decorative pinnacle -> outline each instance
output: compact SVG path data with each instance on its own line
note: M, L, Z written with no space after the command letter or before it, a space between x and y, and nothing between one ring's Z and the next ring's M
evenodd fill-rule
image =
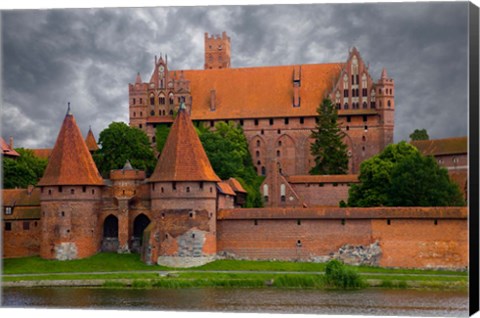
M68 102L67 115L72 115L70 106L70 102Z

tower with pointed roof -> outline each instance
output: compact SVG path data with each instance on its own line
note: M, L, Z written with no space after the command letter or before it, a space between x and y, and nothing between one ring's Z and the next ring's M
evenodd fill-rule
M216 254L216 221L217 199L217 182L221 181L214 171L185 108L182 104L170 131L165 144L154 171L148 181L150 185L151 205L152 214L158 218L156 232L158 243L157 254L167 257L174 256L196 257ZM187 226L192 229L180 239L175 236L180 226ZM176 249L167 248L179 241L184 243ZM182 225L177 223L183 218Z
M86 145L90 152L92 154L99 149L98 145L96 141L93 133L91 127L89 127L89 132L88 130L87 136L85 140Z
M41 190L41 212L42 222L40 255L42 258L64 260L82 258L93 255L99 251L100 243L99 227L97 223L101 200L103 181L100 175L69 107L68 111L64 119L53 150L43 176L38 184Z

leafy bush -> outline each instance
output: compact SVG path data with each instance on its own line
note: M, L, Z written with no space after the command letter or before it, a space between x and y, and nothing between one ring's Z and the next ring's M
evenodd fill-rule
M347 268L343 263L338 260L332 260L327 263L325 273L325 281L326 285L335 288L345 289L360 288L364 287L365 283L361 277L355 270L351 268Z

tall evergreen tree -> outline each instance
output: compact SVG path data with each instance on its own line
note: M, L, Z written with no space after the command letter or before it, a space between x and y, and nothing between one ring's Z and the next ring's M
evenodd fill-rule
M318 175L345 174L348 170L348 164L347 145L343 143L344 134L341 130L337 121L338 116L336 109L330 99L325 98L322 103L317 109L318 115L318 122L315 130L312 131L311 137L314 138L314 142L311 146L311 153L314 157L315 161L315 166L310 170L310 174Z

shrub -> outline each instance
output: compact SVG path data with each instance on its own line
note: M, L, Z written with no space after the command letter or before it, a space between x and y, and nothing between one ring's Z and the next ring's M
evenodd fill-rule
M325 273L325 281L326 285L334 288L347 289L357 288L361 288L365 286L364 282L360 275L355 270L351 268L347 268L343 263L338 260L332 260L327 263Z

